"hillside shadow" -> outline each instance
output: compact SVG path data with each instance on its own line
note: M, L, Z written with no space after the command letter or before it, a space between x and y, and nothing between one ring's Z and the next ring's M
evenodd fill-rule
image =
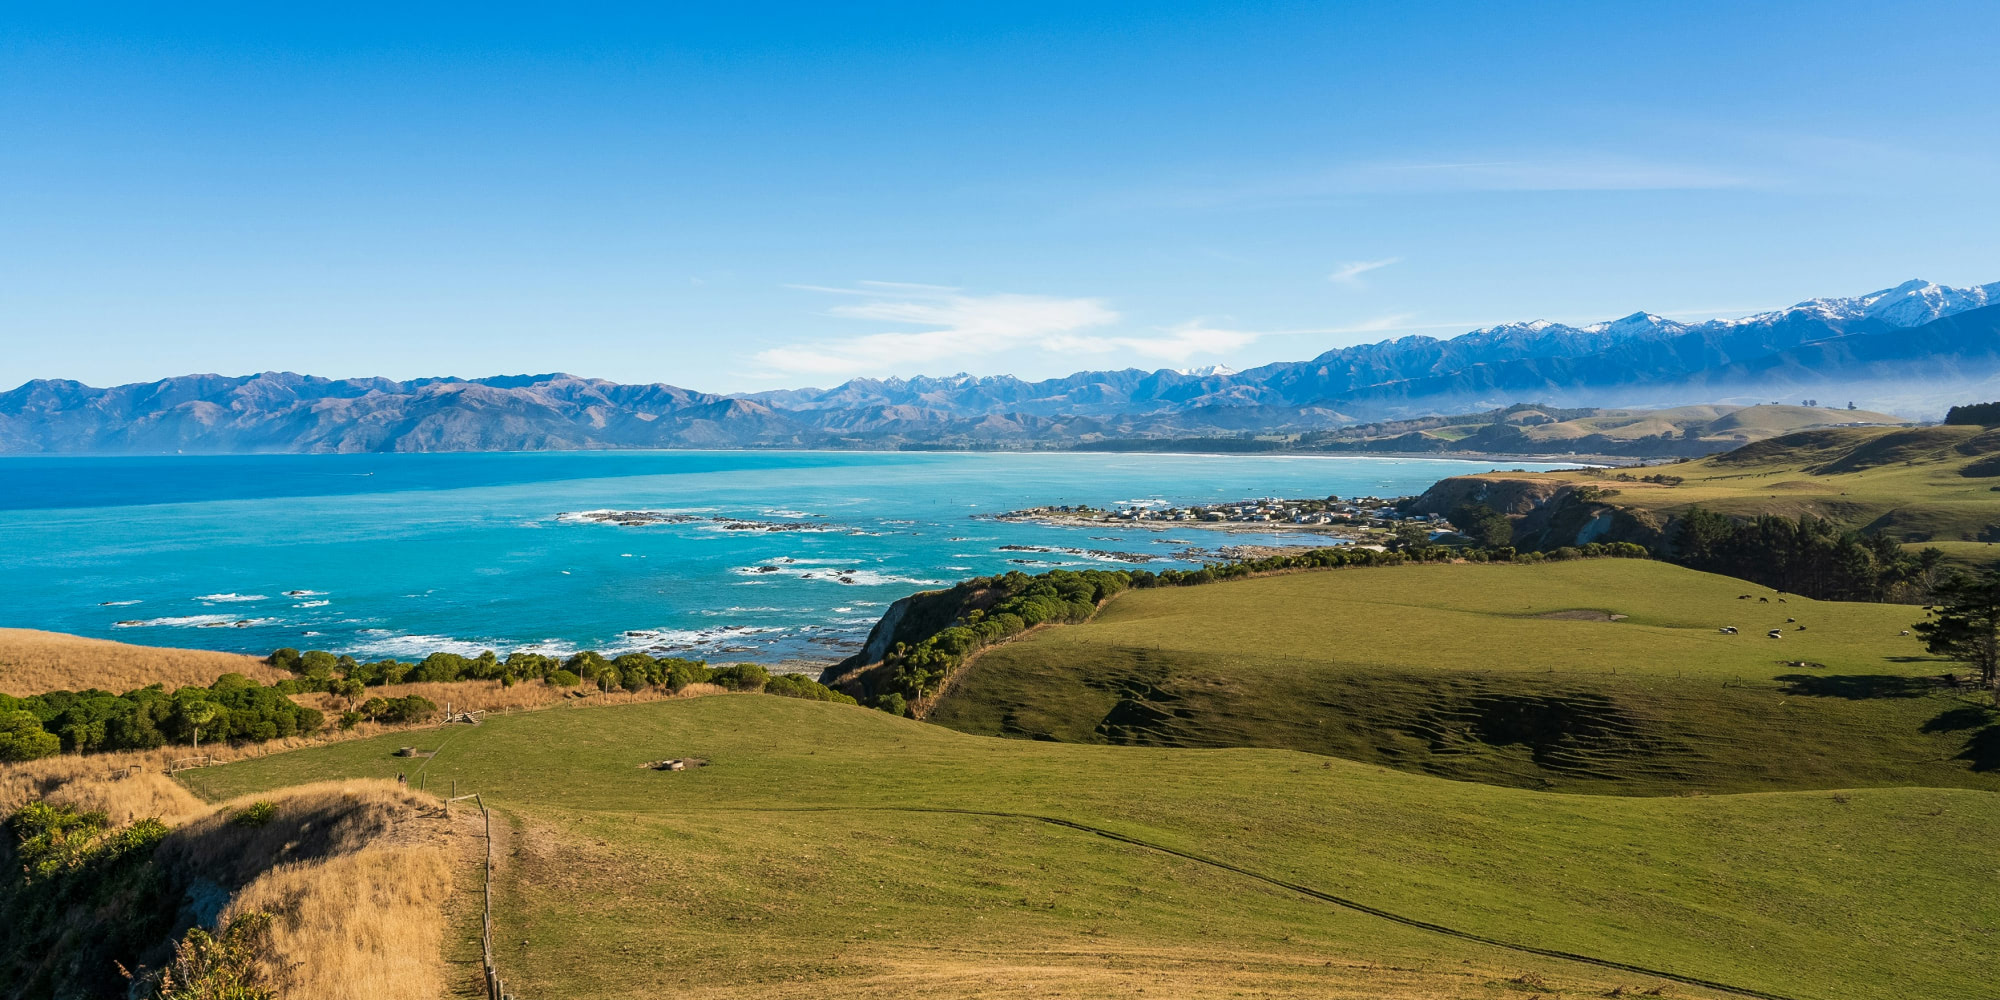
M1970 732L1963 749L1955 759L1968 761L1975 772L1986 772L2000 770L2000 711L1980 706L1962 706L1945 711L1924 724L1921 731L1936 734L1962 732Z
M2000 770L2000 725L1990 725L1968 738L1965 748L1956 759L1969 761L1974 772L1988 772Z
M1774 678L1785 685L1784 693L1791 695L1840 698L1850 700L1922 697L1940 688L1942 684L1938 678L1894 675L1841 675L1821 676L1801 674L1786 674Z

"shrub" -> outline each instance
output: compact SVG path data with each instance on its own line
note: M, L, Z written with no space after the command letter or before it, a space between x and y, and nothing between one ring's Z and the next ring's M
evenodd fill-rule
M0 711L0 761L25 761L51 756L61 751L61 740L43 729L39 719L30 711Z
M758 691L764 689L771 678L769 673L763 666L752 663L739 663L731 666L717 669L711 672L710 682L727 688L740 691Z
M907 701L900 693L891 692L876 700L875 707L890 714L898 716L909 716L909 709Z
M857 704L856 700L801 674L780 674L770 678L764 689L765 693L788 697L848 704Z
M253 828L265 826L275 817L277 810L275 804L269 801L257 801L237 813L232 819L233 823L240 826Z
M546 679L546 683L557 686L570 687L579 685L581 679L577 674L567 669L559 669L550 674Z

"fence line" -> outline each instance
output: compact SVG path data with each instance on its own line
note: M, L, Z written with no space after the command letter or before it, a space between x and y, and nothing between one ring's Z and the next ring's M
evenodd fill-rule
M493 843L491 829L491 815L480 793L467 794L446 799L447 805L451 802L471 797L480 806L485 827L485 844L482 942L483 970L488 1000L514 1000L505 990L504 980L500 977L494 957L493 940L493 908L492 899Z

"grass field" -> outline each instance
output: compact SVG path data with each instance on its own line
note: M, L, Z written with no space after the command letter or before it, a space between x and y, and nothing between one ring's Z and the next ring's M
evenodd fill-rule
M81 690L93 688L122 693L159 682L170 690L183 685L207 685L223 674L235 672L267 684L290 676L251 656L210 651L139 646L37 630L0 628L0 693L23 696L54 690Z
M1333 996L1412 997L1599 996L1662 986L1654 976L1509 950L1359 912L1256 876L1475 935L1797 998L1986 997L2000 968L2000 901L1988 890L2000 871L2000 795L1956 788L1649 798L1565 795L1455 782L1297 752L1088 746L980 738L859 708L746 695L522 714L440 733L425 781L482 790L508 820L500 879L500 962L523 997L758 996ZM402 735L291 752L185 774L195 791L217 798L332 777L388 776L411 762L390 756ZM643 770L641 762L673 754L706 757L711 766L678 774ZM1721 995L1666 981L1666 996ZM1045 818L1116 833L1116 840Z
M1923 613L1909 606L1820 602L1654 561L1602 559L1528 565L1420 565L1284 575L1199 587L1134 591L1117 597L1089 624L1047 629L987 651L964 670L929 719L966 732L1072 742L1198 747L1257 746L1305 750L1443 776L1525 787L1636 794L1922 785L2000 789L2000 717L1937 681L1955 665L1927 656L1915 638L1899 634Z
M1682 477L1678 485L1608 480L1606 472L1496 473L1464 479L1533 481L1551 484L1588 484L1617 490L1603 502L1667 517L1697 504L1714 511L1747 517L1768 513L1791 517L1810 514L1851 529L1877 531L1899 541L1965 543L2000 541L2000 431L1967 425L1912 428L1854 428L1807 431L1755 443L1730 452L1690 461L1646 468L1643 474ZM1996 550L1953 546L1951 555L1989 564Z

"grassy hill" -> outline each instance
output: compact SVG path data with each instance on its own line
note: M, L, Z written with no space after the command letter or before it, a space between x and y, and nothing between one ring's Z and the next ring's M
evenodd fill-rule
M208 685L225 673L237 672L265 684L291 676L252 656L221 652L140 646L38 630L0 628L0 693L21 697L54 690L98 689L123 692L159 682L171 690L184 685Z
M1915 638L1900 635L1922 612L1908 606L1820 602L1658 562L1608 559L1536 564L1418 565L1282 575L1198 587L1135 591L1118 596L1089 624L1046 629L985 652L960 674L929 719L973 733L1070 742L1192 747L1257 746L1303 750L1447 777L1524 787L1621 794L1650 794L1919 784L2000 790L2000 717L1940 682L1953 665L1927 657Z
M523 997L1081 995L1446 997L1627 995L1664 984L1667 997L1723 995L1638 972L1515 950L1507 945L1564 952L1790 998L1985 997L2000 957L1990 945L2000 907L1986 887L2000 870L2000 849L1987 834L2000 819L2000 796L1975 790L1917 789L1653 798L1563 795L1449 781L1295 752L1086 746L980 738L859 708L750 695L520 714L438 734L425 781L482 790L505 816L497 901L502 968ZM325 746L188 773L183 779L207 797L238 795L324 778L387 776L411 763L390 756L396 737ZM710 766L677 774L641 769L643 761L672 754L707 757Z
M1536 543L1567 544L1602 511L1620 511L1632 516L1618 522L1634 541L1652 541L1691 505L1738 516L1809 514L1851 529L1879 532L1905 543L1952 543L1946 550L1961 561L1984 563L2000 558L2000 535L2000 430L1968 426L1913 428L1837 428L1790 434L1751 444L1724 454L1634 471L1596 470L1544 473L1495 473L1442 480L1422 497L1417 510L1443 513L1475 498L1517 518L1517 536ZM1575 494L1583 486L1592 489L1587 499ZM1644 482L1640 476L1669 478Z

